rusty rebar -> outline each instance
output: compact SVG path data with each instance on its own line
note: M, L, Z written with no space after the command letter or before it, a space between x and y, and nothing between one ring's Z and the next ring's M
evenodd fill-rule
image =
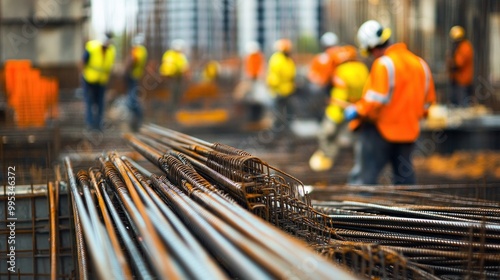
M150 260L153 264L154 268L160 277L166 277L170 279L177 279L181 277L181 272L179 267L174 260L168 257L168 252L154 228L154 226L147 213L147 211L139 196L133 187L129 177L121 177L118 170L116 170L113 164L108 160L100 159L107 178L112 182L118 194L128 213L133 220L145 243L147 250L150 255ZM119 162L117 165L122 168Z
M99 189L111 217L116 228L119 233L129 257L137 272L143 279L154 279L156 278L150 270L142 254L136 244L133 240L130 232L126 227L120 217L117 209L113 203L111 198L107 191L109 187L107 184L103 174L99 171L96 171L95 174L96 180L98 184L98 189Z
M57 271L58 241L57 236L58 228L57 220L58 218L58 206L56 203L56 193L54 189L54 182L49 182L48 187L48 192L50 215L50 262L51 280L57 279Z

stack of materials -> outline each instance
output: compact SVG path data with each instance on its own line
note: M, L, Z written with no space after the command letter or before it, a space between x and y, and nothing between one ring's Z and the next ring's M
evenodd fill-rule
M449 196L437 196L401 190L379 188L342 188L326 201L311 201L300 181L242 150L218 143L211 143L155 125L147 125L136 135L124 135L130 146L159 168L151 168L115 153L110 153L100 158L94 167L74 173L69 157L65 161L70 189L73 197L79 259L80 276L84 277L91 273L102 279L154 278L215 279L235 278L248 279L271 279L286 278L309 279L452 279L466 275L480 279L498 279L499 275L500 249L498 215L498 203L483 201L455 199ZM461 202L448 210L438 205ZM411 204L414 197L425 198L420 200L419 207ZM387 205L389 200L403 205Z
M315 252L303 242L287 234L244 208L251 207L252 211L282 224L291 231L308 239L322 239L322 243L327 241L323 227L311 216L305 216L304 211L316 212L293 196L298 194L289 186L270 188L269 184L286 185L284 178L263 173L247 178L250 173L268 166L249 156L227 156L232 165L239 169L240 174L214 161L213 166L219 165L221 174L205 165L197 171L195 164L202 166L201 161L193 159L194 154L184 154L157 143L156 148L161 146L168 151L162 153L133 136L128 136L129 142L148 158L157 163L164 173L159 175L147 171L131 159L112 153L99 159L98 166L74 172L69 157L65 161L70 188L74 203L75 226L78 246L79 276L85 278L90 276L105 279L155 278L160 279L279 279L296 277L300 279L357 279L349 273ZM248 183L244 185L224 176L223 172L244 178ZM216 188L223 185L231 192ZM142 136L144 141L153 141ZM218 177L216 184L212 177ZM307 225L304 220L310 219Z
M400 269L417 268L427 271L429 275L421 279L500 279L500 202L475 198L479 195L493 199L498 196L498 186L486 185L475 188L469 185L430 185L426 186L339 186L313 190L311 194L314 208L329 215L339 240L332 240L330 245L325 248L317 245L318 250L347 265L357 260L347 258L343 255L356 251L370 261L371 266L375 267L381 263L387 266L394 265ZM389 275L383 279L400 278Z
M58 102L58 83L57 79L49 77L43 77L39 69L33 68L30 60L7 60L5 63L5 82L7 101L9 107L13 108L15 113L14 119L17 126L21 128L32 127L41 127L45 126L46 121L58 118L57 104Z

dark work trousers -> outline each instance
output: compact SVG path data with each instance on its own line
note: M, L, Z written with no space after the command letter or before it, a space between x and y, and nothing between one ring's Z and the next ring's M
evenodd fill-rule
M474 101L473 98L474 98L473 93L473 87L472 85L468 86L462 86L453 81L452 80L450 87L450 91L449 100L451 104L457 107L467 107L471 105Z
M348 183L352 185L373 185L378 183L378 179L381 172L387 163L392 164L393 175L392 182L396 185L406 185L415 184L415 174L411 158L411 154L414 147L414 143L390 143L383 138L374 124L364 123L357 131L357 142L355 145L355 153L354 157L356 162L350 174Z
M127 86L127 106L132 113L132 116L130 120L130 126L133 131L138 131L143 119L143 110L139 98L139 90L138 81L129 75L128 74L126 78Z
M95 130L102 130L105 105L104 103L105 99L104 97L105 91L105 86L98 84L90 84L83 79L83 85L85 102L86 106L85 111L85 120L88 128Z
M294 112L293 105L291 101L291 95L287 96L277 96L274 101L274 111L273 113L275 118L274 120L273 127L274 131L278 133L282 137L287 137L291 135L291 130L290 126L291 122L294 117Z

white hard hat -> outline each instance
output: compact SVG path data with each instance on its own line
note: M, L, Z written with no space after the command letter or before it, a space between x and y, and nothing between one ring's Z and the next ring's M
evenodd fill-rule
M359 46L362 53L366 53L367 50L383 44L388 41L391 35L391 31L389 28L385 28L378 22L374 20L369 20L362 24L359 29L357 35Z
M246 44L246 52L249 54L255 53L259 51L260 50L260 46L258 42L254 41L251 41Z
M181 39L176 39L172 41L171 45L171 49L178 51L183 51L185 47L185 41Z
M327 47L334 46L338 44L338 38L336 34L332 32L327 32L323 34L320 39L320 42L323 47Z

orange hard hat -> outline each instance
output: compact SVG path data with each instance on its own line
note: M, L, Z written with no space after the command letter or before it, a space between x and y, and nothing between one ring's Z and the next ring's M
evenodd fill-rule
M292 42L288 39L280 39L276 41L274 46L275 50L283 52L289 52L291 51L293 46Z
M357 56L357 51L355 47L350 45L346 45L336 48L335 51L331 54L333 60L336 65L349 61L356 60Z

